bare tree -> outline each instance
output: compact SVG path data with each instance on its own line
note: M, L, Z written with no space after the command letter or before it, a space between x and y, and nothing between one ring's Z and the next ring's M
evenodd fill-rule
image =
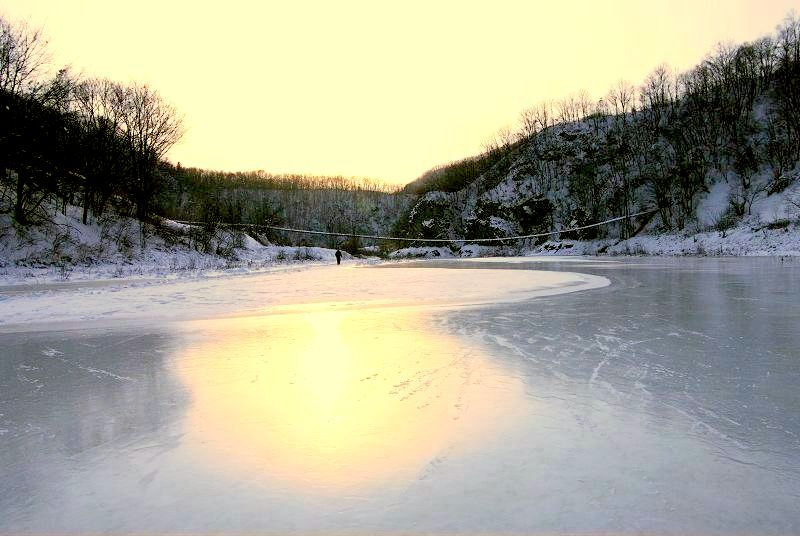
M495 134L485 140L483 143L484 155L490 155L497 152L500 148L500 144Z
M574 96L570 95L557 102L558 114L558 121L561 123L569 123L577 121L577 109Z
M579 113L580 119L583 120L587 117L592 114L593 110L593 103L590 95L588 91L582 88L575 96L576 105Z
M652 71L646 78L639 92L640 100L643 108L647 107L662 108L676 97L672 93L673 86L671 69L665 64L662 64Z
M183 135L182 121L172 106L164 102L158 93L146 85L136 85L126 88L121 86L115 87L115 100L119 110L122 126L131 148L131 161L133 173L131 188L137 205L137 216L141 219L146 219L150 204L158 186L156 172L158 161L162 159L166 153Z
M635 94L635 88L629 83L621 79L608 93L606 100L613 109L615 114L621 118L623 122L627 121L627 114L631 112L633 106Z
M32 30L25 25L14 25L0 15L0 90L13 95L21 95L35 92L39 76L47 63L49 58L46 50L46 44L40 31ZM6 177L6 168L9 162L9 155L6 148L2 148L15 136L4 136L0 131L0 182L5 181ZM23 188L25 181L23 174L17 174L17 215L21 215L21 208L22 198L19 194ZM10 127L16 128L17 124Z
M121 124L121 107L119 103L119 97L124 91L118 83L105 79L87 79L76 85L73 92L74 96L73 102L75 109L84 120L94 123L104 118L116 126Z
M173 107L163 101L158 92L145 85L136 84L129 88L116 87L121 106L121 119L127 133L134 145L135 149L139 154L161 159L172 146L179 141L183 134L182 120Z
M538 132L538 124L536 118L536 112L534 108L526 108L521 112L519 117L520 129L519 131L520 137L530 137L534 135Z
M24 24L13 25L8 21L0 16L0 89L13 93L36 92L40 76L48 63L50 58L46 48L47 43L40 30L32 29Z
M785 62L797 61L800 60L800 18L796 12L792 11L786 16L784 20L777 28L778 36L778 46L780 50L781 60Z
M86 147L82 154L83 192L83 222L86 223L90 206L96 215L102 214L109 199L123 181L127 170L128 150L125 146L122 126L123 108L120 96L124 94L124 89L117 83L104 79L88 79L77 84L73 91L73 110L82 119L83 133Z
M538 123L540 132L545 130L552 126L553 126L553 106L551 101L543 101L535 108L536 120Z
M513 144L515 140L515 136L513 132L510 127L504 126L497 131L496 137L499 142L501 147L506 150Z

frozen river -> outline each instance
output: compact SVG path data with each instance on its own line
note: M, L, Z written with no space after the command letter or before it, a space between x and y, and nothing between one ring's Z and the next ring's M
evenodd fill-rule
M365 268L331 267L192 281L86 284L36 290L0 289L0 533L131 532L513 533L800 534L800 260L746 259L525 259L442 261Z

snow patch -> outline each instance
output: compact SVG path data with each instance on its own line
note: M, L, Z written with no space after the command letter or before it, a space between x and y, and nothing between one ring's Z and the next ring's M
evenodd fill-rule
M720 180L711 186L708 193L698 202L697 214L698 222L705 228L713 227L717 225L730 206L731 187L725 180Z
M394 259L409 258L451 258L455 256L449 248L445 247L407 247L395 251L389 254L389 257Z

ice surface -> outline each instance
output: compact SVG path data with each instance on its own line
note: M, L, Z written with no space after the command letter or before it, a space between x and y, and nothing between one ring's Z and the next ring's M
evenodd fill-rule
M362 306L475 304L528 299L534 296L590 289L606 285L610 282L603 276L551 271L498 272L485 270L478 279L474 273L432 268L395 268L391 270L352 266L341 267L329 266L240 276L180 281L119 281L71 282L34 287L23 293L15 286L0 288L0 330L35 329L52 329L52 323L73 327L89 322L116 322L120 320L159 321L275 312L275 308L314 304L319 308L349 308Z
M800 526L800 364L800 262L776 259L627 259L616 263L435 261L390 268L309 271L135 287L92 287L6 297L0 304L6 324L0 340L0 532L434 532L794 534ZM549 292L577 282L588 290L513 300L514 288ZM82 321L65 331L51 322L64 317L71 298ZM35 305L52 321L29 326L13 319L9 307L24 320ZM175 321L145 322L150 301L158 319L171 303ZM564 272L563 279L531 272L533 268ZM250 302L230 295L249 291L257 295ZM488 303L485 295L496 292L503 301ZM426 298L412 288L414 282L431 294Z

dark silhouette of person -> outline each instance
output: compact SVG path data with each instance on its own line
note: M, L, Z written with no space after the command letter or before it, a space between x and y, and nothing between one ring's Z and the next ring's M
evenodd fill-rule
M337 261L337 265L341 264L342 253L341 252L338 248L335 253L336 261Z

